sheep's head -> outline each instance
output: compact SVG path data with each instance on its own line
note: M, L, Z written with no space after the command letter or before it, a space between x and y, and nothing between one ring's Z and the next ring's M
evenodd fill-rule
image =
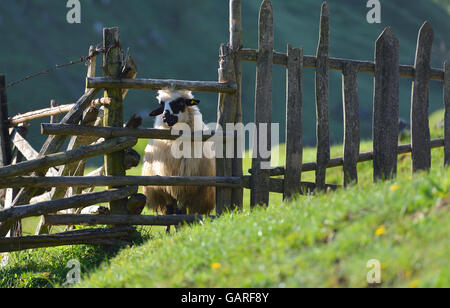
M199 105L200 101L194 99L191 92L187 91L174 91L162 90L158 92L158 99L160 104L159 108L150 113L150 117L157 117L161 116L162 122L169 127L172 127L178 123L182 123L185 122L186 112L188 108Z

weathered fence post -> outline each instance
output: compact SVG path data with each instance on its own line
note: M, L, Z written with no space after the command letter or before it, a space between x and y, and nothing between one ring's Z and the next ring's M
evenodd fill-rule
M329 117L329 59L330 37L330 13L328 4L325 1L322 6L321 14L319 42L317 52L316 77L316 104L317 142L317 159L316 182L317 188L321 190L325 189L326 179L326 172L330 157L330 140Z
M242 48L242 5L241 0L230 0L230 46L234 61L237 89L236 95L237 97L237 103L235 120L235 124L240 124L243 122L242 107L242 62L238 51ZM242 153L238 153L239 148L238 143L240 142L239 138L244 138L244 136L238 136L235 141L235 145L234 146L236 155L232 162L232 172L233 176L243 176L243 166ZM232 189L232 204L239 208L243 207L243 188Z
M344 185L347 186L358 182L357 167L360 151L360 122L359 111L358 88L357 78L358 74L358 65L350 63L345 65L343 72L343 86L342 84L344 107L344 126L345 124L344 133Z
M4 75L0 75L0 140L0 167L9 166L12 162L12 145L10 137L9 128L8 104L7 100L6 83L6 78ZM9 232L9 236L20 236L21 230L21 223L17 222L12 226ZM5 194L5 203L4 205L5 209L12 206L12 202L6 202L8 198L7 197L8 189ZM12 194L12 190L8 192Z
M225 131L227 124L234 124L235 120L237 104L237 96L233 94L224 94L219 94L218 109L217 131ZM234 142L230 143L226 137L220 142L216 142L216 172L217 176L231 176L233 171L232 160L228 155L230 149L227 147L234 146ZM222 45L220 49L220 57L219 82L224 82L233 81L236 77L235 72L235 68L230 48L226 45ZM232 190L228 188L216 188L216 213L219 215L223 213L228 209L231 209L235 206L232 203Z
M11 164L12 159L11 155L11 144L9 132L9 125L8 108L6 88L6 78L4 75L0 75L0 122L1 120L0 135L0 167L6 166Z
M374 181L390 179L395 177L397 172L397 161L398 137L399 129L398 125L399 117L399 42L390 28L386 28L376 42L375 61L375 78L373 126L374 158Z
M446 166L450 166L450 61L446 61L444 65L444 97L445 115L445 119L444 123L445 129L445 164Z
M414 172L431 169L431 141L429 123L429 97L430 87L431 65L430 67L431 59L432 47L434 39L434 32L430 23L425 21L419 32L415 62L415 72L413 84L411 108L412 167Z
M301 185L300 187L302 168L302 158L303 154L302 139L303 130L302 121L302 110L303 106L302 91L303 65L303 59L304 53L302 48L292 48L289 44L287 48L288 61L287 68L287 94L286 123L286 158L284 188L284 199L290 199L296 194L301 193Z
M56 115L51 115L50 118L50 123L55 124L59 122L59 117ZM51 108L53 108L57 107L57 103L56 100L51 100L50 105Z
M103 34L103 44L105 51L103 62L104 77L116 78L120 77L122 67L121 54L122 49L120 43L120 29L116 27L114 28L105 28ZM105 107L104 126L109 127L123 127L123 104L122 89L118 88L112 89L105 89L105 97L109 97L111 101L109 105ZM106 176L123 176L126 174L123 162L124 162L124 151L120 151L105 156ZM126 206L127 200L118 200L110 203L111 212L115 214L126 214Z
M272 105L273 69L274 35L273 12L272 2L268 0L264 0L260 8L259 21L259 46L256 73L255 121L256 127L256 136L255 140L252 167L253 173L251 179L251 207L262 205L269 206L269 200L270 172L269 168L271 157L261 157L261 151L262 145L267 144L267 151L271 151L271 139ZM267 133L263 135L262 126L265 126ZM265 138L267 142L262 142Z

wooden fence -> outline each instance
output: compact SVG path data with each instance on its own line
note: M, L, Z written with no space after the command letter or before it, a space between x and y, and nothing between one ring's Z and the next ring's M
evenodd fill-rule
M219 81L196 81L137 79L137 67L131 57L122 64L119 28L104 28L103 43L103 77L96 77L95 66L96 62L95 49L91 47L85 92L75 104L49 108L12 117L8 116L5 76L0 76L0 164L0 188L5 190L4 209L0 211L0 253L32 248L81 244L104 245L129 240L133 233L132 225L175 225L194 222L204 218L196 215L162 216L140 216L145 204L145 196L138 194L138 186L216 186L216 215L243 207L243 189L251 189L251 206L270 205L269 192L282 193L287 200L294 195L339 188L335 185L326 185L326 169L343 166L345 186L358 182L357 164L366 161L374 161L374 181L395 178L398 154L412 153L413 171L426 170L431 166L431 148L445 147L445 163L450 164L450 66L447 61L443 69L432 69L430 65L433 30L427 21L420 30L415 65L411 66L399 65L399 43L391 29L387 28L376 41L375 62L333 58L329 56L330 40L330 12L327 2L322 5L318 50L315 56L304 55L303 49L288 45L286 53L274 52L274 27L272 3L268 0L262 2L259 17L259 45L257 50L244 48L242 44L241 0L230 0L230 43L220 47ZM139 163L139 156L131 150L139 138L173 140L179 137L169 131L154 129L139 129L140 123L133 117L124 128L123 102L130 89L156 90L166 88L218 93L218 109L217 132L203 133L203 141L217 136L224 137L224 154L230 137L237 146L236 133L223 131L227 123L242 124L242 61L257 62L256 75L255 124L272 123L272 65L285 65L287 73L286 165L269 169L263 168L271 159L258 154L253 160L249 176L244 176L242 158L236 153L235 158L216 158L217 177L127 177L125 171ZM316 69L317 137L317 162L303 163L302 126L302 82L304 68ZM329 70L342 70L345 125L344 157L330 159L329 104ZM373 133L374 152L360 154L360 126L357 76L360 72L374 74L375 84ZM429 86L430 80L444 82L445 122L445 139L431 140L428 120ZM399 77L411 78L413 82L411 110L412 145L398 145L399 102ZM29 121L52 117L51 123L42 125L42 133L48 137L41 150L36 152L26 140L26 125ZM112 225L112 229L94 229L64 232L60 234L46 235L54 225ZM34 237L21 237L20 219L42 215L42 219ZM105 215L80 215L82 208L104 202L110 203L110 211ZM85 160L95 156L105 156L105 165L84 177ZM301 183L302 172L316 171L316 183ZM270 132L257 129L257 140L266 138L270 150ZM68 137L70 141L68 149L58 154ZM95 99L101 89L105 89L105 98ZM94 192L94 187L110 187L106 191ZM56 124L55 117L64 114L64 118ZM71 214L60 214L69 209Z

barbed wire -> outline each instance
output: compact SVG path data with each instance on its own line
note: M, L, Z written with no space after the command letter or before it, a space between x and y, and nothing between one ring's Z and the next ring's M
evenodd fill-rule
M100 54L105 53L105 49L97 46L101 45L99 43L95 48L95 50L89 55L85 57L80 57L80 59L76 61L71 61L67 63L59 65L56 65L43 71L29 75L19 80L10 83L5 87L9 88L15 86L28 80L36 77L48 74L57 70L78 64L84 63L88 66L89 61L93 58Z

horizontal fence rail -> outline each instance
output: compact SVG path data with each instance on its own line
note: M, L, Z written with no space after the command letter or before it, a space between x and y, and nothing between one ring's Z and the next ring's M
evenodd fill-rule
M329 60L329 70L344 70L345 66L349 64L353 64L358 66L358 72L374 74L375 72L375 63L371 61L364 61L349 59L334 58L330 57ZM244 48L238 52L242 60L250 62L257 62L258 54L258 50ZM414 78L415 74L415 70L414 66L406 65L400 65L400 77ZM273 64L287 66L287 54L274 51ZM437 81L444 81L444 70L442 69L433 68L431 71L430 80ZM306 55L304 57L304 67L309 68L316 68L317 62L317 57Z
M24 162L14 165L7 166L0 169L0 177L11 177L23 175L33 172L63 165L98 156L103 155L107 153L111 153L132 147L137 144L137 138L131 137L121 137L108 140L89 146L82 146L76 149L70 151L48 155L37 159Z
M92 226L101 225L124 225L147 226L171 226L183 224L190 224L205 220L204 217L200 215L67 215L60 214L62 215L53 214L44 216L44 224L54 226L75 225ZM216 218L213 216L208 216L208 218L212 219Z
M251 189L251 176L235 177L169 177L151 176L147 177L143 176L128 176L124 177L114 176L85 176L83 177L17 177L0 180L0 188L22 188L20 187L35 188L69 187L73 186L80 187L127 186L125 185L148 186L206 186L228 188L242 188ZM278 193L284 193L284 179L269 179L269 192ZM297 184L299 188L298 191L304 194L310 194L316 190L316 183L301 182ZM284 168L282 168L282 173L277 169L270 170L272 175L284 175ZM339 185L326 185L325 189L337 190Z
M43 118L60 115L65 114L69 112L74 108L76 104L66 104L68 105L63 105L34 111L28 112L24 114L20 114L12 117L9 119L10 125L14 126L34 120L37 120ZM102 98L98 99L92 101L91 106L97 107L107 105L111 102L109 98Z
M98 204L121 199L136 194L138 190L138 186L131 186L129 187L125 187L98 192L78 195L68 198L55 200L29 205L23 205L9 208L0 211L0 222L13 221L29 217L41 216L45 214L54 213L65 210L82 208Z
M34 187L34 188L69 187L73 186L90 187L117 186L137 185L140 186L205 186L226 187L235 188L243 186L243 181L241 177L173 177L151 176L98 176L92 177L84 176L72 177L18 177L7 179L0 179L0 187L7 188Z
M327 168L343 167L344 163L344 157L337 157L339 158L334 158L329 161ZM373 161L374 157L374 152L367 152L365 153L360 153L358 163ZM308 163L304 163L302 166L302 172L310 172L315 171L317 167L317 163L313 162ZM285 167L276 167L270 170L271 176L285 176ZM398 147L398 155L404 154L408 154L412 152L412 147L409 143L409 145L402 145ZM444 147L445 142L444 139L436 139L431 141L431 148L434 149ZM252 174L252 169L248 171Z
M130 227L116 227L118 228L106 229L91 229L74 231L58 234L8 238L0 238L0 252L9 252L48 247L55 247L71 245L98 245L103 246L116 244L122 240L126 242L131 240L135 230Z
M114 127L98 127L74 125L54 124L41 124L41 134L46 135L83 136L87 136L103 138L126 137L133 137L143 139L170 140L185 140L200 141L198 140L207 141L216 138L230 138L234 139L235 135L234 132L226 132L204 131L194 132L185 137L182 131L155 129L137 129Z
M86 88L116 88L129 89L152 90L158 90L166 88L173 90L187 90L199 92L226 93L234 93L237 91L237 87L236 83L226 82L228 83L223 83L212 81L191 81L175 80L153 79L116 79L99 77L97 78L87 78Z

